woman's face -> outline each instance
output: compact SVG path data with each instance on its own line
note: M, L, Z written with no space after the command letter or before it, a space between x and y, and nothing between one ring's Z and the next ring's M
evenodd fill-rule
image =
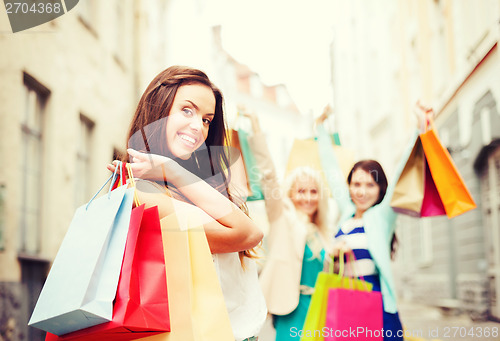
M214 117L216 100L212 90L208 86L197 83L180 86L177 91L167 120L166 131L167 146L174 157L176 157L187 160L195 150L201 146L207 138L210 124Z
M309 176L305 177L299 177L295 182L291 189L290 198L294 205L297 210L307 215L311 219L316 212L318 208L319 198L319 193L318 186L315 180Z
M379 197L380 189L379 185L375 181L371 174L360 168L357 168L352 174L351 182L349 185L349 190L351 198L356 207L358 213L363 213L377 202Z

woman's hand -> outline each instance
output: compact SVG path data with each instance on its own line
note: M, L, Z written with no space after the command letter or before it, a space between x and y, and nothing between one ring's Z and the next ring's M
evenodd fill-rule
M126 150L131 157L131 162L130 166L134 177L143 179L160 180L167 180L164 178L167 174L166 169L167 164L174 161L167 157L159 155L143 153L130 148ZM113 172L115 169L119 161L115 159L112 163L107 165L107 169Z
M332 261L334 262L333 267L333 272L338 273L340 269L339 263L339 259L340 255L347 255L354 251L347 245L345 241L341 241L335 243L332 248L328 251L328 255L325 259L323 271L330 272L330 266Z
M323 110L323 113L315 120L315 124L317 125L321 125L328 117L332 112L333 114L333 110L329 104L327 104Z
M245 108L240 108L241 115L245 117L249 118L252 126L253 132L255 134L257 134L261 132L261 129L259 121L257 116L254 112L250 112L244 109Z
M417 119L418 128L422 130L425 130L428 125L430 120L433 119L434 115L434 111L433 111L432 107L423 104L419 101L417 101L416 105L415 103L414 114L416 115Z
M337 258L339 257L341 253L345 255L351 253L352 251L352 249L347 245L345 241L342 241L335 243L329 253L330 255L330 257Z

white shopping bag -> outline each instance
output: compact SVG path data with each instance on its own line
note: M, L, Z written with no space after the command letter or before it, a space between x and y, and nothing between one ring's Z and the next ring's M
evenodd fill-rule
M135 189L122 186L77 209L45 282L28 325L56 334L60 335L110 321L112 320L113 303L116 293L130 220Z

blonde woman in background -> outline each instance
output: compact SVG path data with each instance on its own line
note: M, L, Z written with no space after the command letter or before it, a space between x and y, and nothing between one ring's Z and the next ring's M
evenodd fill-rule
M255 156L259 170L262 176L261 181L270 228L267 238L267 243L265 262L260 278L269 313L273 315L273 319L277 341L296 340L294 336L303 326L318 272L322 271L327 237L327 221L326 217L328 206L327 198L324 192L320 175L310 167L301 167L294 170L287 176L284 188L281 188L277 178L276 172L257 118L254 114L244 113L252 122L253 134L249 139L250 146Z

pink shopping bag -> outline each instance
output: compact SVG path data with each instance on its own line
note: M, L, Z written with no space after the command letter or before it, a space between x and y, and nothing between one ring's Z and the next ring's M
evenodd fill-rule
M364 291L336 288L329 290L327 308L327 313L324 332L324 341L340 340L351 341L383 341L383 318L382 297L380 292L374 291Z
M422 205L420 215L422 217L441 216L446 214L446 212L433 179L427 161L424 161L425 167L424 180L424 193Z

